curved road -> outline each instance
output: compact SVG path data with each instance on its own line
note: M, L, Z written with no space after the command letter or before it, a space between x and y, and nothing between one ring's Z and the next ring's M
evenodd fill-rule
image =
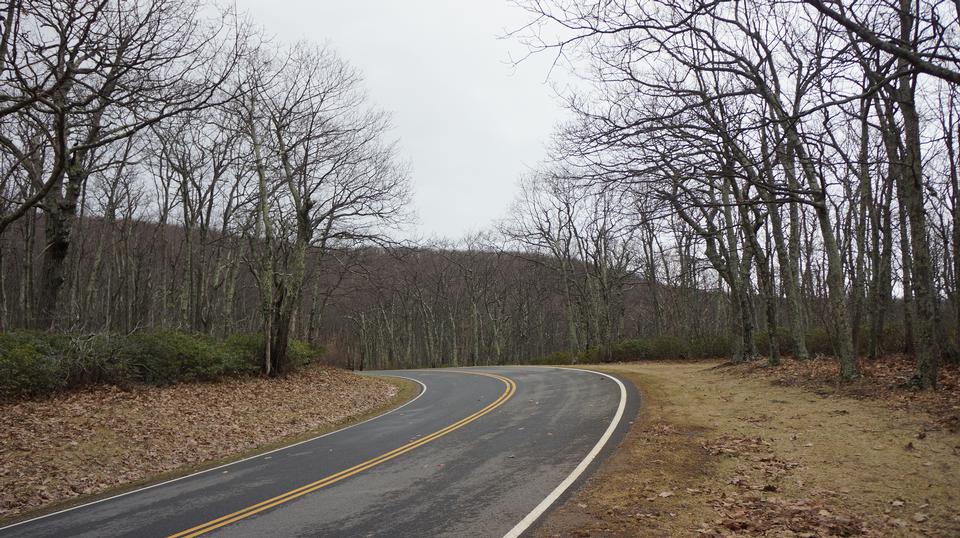
M424 387L418 397L403 407L363 423L301 443L189 476L0 529L0 537L77 536L135 536L140 537L245 536L516 536L535 527L538 517L570 491L568 487L618 443L636 412L638 399L632 385L601 374L571 369L524 367L483 368L374 372L414 379Z

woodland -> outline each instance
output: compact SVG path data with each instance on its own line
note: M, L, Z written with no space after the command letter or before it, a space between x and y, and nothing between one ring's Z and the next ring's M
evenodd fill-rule
M936 389L940 364L958 360L960 340L960 4L944 0L853 0L642 1L520 0L530 23L506 36L524 43L530 55L551 55L558 70L573 65L579 84L564 96L568 117L559 119L546 161L519 180L518 196L504 218L468 238L410 241L401 232L411 221L412 173L391 130L389 116L368 99L360 73L330 47L277 43L240 14L192 0L12 0L3 6L0 69L0 367L29 381L32 370L71 368L71 380L98 379L116 363L144 378L158 369L129 358L150 348L182 367L185 355L244 356L245 364L200 371L199 377L237 371L283 376L321 346L325 362L361 369L722 357L735 361L832 356L844 381L860 376L862 363L895 353L912 356L916 389Z

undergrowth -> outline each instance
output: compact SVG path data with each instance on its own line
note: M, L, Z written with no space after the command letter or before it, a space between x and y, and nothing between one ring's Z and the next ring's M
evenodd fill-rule
M185 381L210 381L222 378L257 374L261 371L263 351L262 335L244 334L220 338L171 330L154 330L129 334L67 334L21 331L0 333L0 398L37 396L91 384L115 384L142 383L154 385L165 385ZM291 341L288 352L294 369L307 365L322 354L322 350L300 341Z

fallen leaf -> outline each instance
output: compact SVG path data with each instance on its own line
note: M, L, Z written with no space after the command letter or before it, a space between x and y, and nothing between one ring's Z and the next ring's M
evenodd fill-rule
M327 427L386 404L397 393L397 387L377 378L359 376L341 369L315 367L276 379L256 377L230 378L212 383L183 383L162 387L135 385L122 388L106 385L92 386L39 399L0 402L0 453L17 455L0 463L4 494L0 495L0 517L9 517L81 495L90 495L127 483L256 448L283 439Z

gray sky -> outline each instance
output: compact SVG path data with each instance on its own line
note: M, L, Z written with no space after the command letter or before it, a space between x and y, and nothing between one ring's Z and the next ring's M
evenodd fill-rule
M504 0L347 0L237 0L239 9L246 11L271 35L284 42L304 40L327 44L364 74L365 85L376 105L392 113L395 136L399 139L402 156L411 162L415 209L420 221L413 233L454 238L485 228L505 214L516 193L518 176L544 158L547 138L563 112L551 88L545 81L551 59L546 56L530 58L516 69L508 63L511 51L518 58L526 49L513 39L498 39L508 30L528 22L528 14Z

